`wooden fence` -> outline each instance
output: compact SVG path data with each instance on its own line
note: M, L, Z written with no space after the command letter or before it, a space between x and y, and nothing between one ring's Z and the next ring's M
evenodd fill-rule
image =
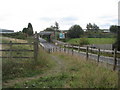
M0 51L5 52L9 52L9 56L0 56L0 58L10 58L8 59L17 58L29 58L27 59L32 58L36 61L37 61L38 51L39 50L38 45L38 41L39 43L38 38L38 34L36 33L34 37L34 42L32 43L14 43L11 41L8 43L0 43L2 45L8 45L9 47L9 49L1 49ZM12 52L17 52L15 51L22 52L33 52L34 53L33 57L29 56L23 56L25 57L21 56L17 56L19 57L16 56L12 56ZM14 50L13 45L33 45L34 48L32 49L15 49Z
M74 46L72 45L65 45L61 47L51 48L53 49L48 49L49 54L50 52L54 52L59 51L57 52L62 52L70 54L70 52L72 56L73 55L75 54ZM117 59L117 53L118 53L116 49L114 49L113 53L112 51L113 55L113 70L116 70L118 60ZM86 60L88 60L90 55L89 51L90 53L91 49L87 46L86 48L81 48L79 47L77 51L78 55L80 53L80 49L83 49L85 53L86 57ZM101 53L101 49L97 49L97 53L93 55L97 55L97 62L100 62L100 56L102 56ZM72 47L70 49L67 47ZM102 52L103 52L103 51L102 50Z

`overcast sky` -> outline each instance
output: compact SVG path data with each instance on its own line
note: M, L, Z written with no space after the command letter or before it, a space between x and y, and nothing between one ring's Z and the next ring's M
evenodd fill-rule
M32 24L34 31L38 31L38 32L45 29L47 27L51 27L49 26L54 25L55 21L57 21L61 30L65 30L69 29L72 25L76 24L80 25L83 29L86 29L86 24L90 22L91 23L95 23L101 28L108 28L111 26L109 25L114 25L118 24L118 1L120 0L0 0L0 28L5 29L10 29L16 31L21 31L25 26L26 28L29 22L32 23Z

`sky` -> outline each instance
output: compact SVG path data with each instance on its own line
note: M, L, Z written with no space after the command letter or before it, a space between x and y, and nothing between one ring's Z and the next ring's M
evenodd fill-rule
M38 32L43 30L48 27L55 24L55 22L58 22L59 24L60 30L68 30L71 26L76 24L80 25L83 29L86 29L86 25L89 23L94 23L98 25L100 29L107 29L111 26L109 25L117 25L118 23L118 4L119 0L0 0L0 28L3 29L7 29L17 31L22 31L23 28L28 26L28 23L31 23L33 27L33 30Z

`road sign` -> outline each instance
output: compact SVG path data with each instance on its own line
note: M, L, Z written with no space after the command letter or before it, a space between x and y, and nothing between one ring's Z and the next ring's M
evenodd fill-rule
M60 39L64 39L65 38L65 34L63 33L59 33L59 37Z

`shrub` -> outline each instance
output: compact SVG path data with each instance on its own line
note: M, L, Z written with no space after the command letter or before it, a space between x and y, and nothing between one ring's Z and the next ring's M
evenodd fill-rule
M87 38L80 38L80 45L85 45L89 44L89 42Z

